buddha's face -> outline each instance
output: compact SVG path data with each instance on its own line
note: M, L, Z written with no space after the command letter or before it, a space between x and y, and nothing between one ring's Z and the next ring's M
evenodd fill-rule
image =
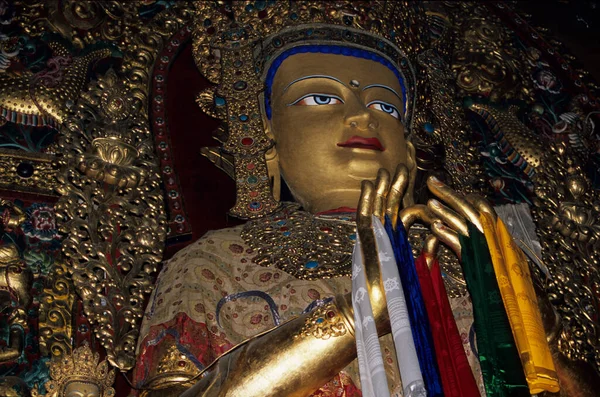
M407 150L401 118L403 110L402 89L397 77L390 69L376 61L341 55L317 53L305 53L291 56L282 63L275 76L272 87L272 118L268 125L268 129L275 139L281 172L294 197L307 210L313 213L344 207L356 208L360 193L361 181L365 179L374 180L380 167L385 168L392 174L398 163L407 163Z
M84 382L73 381L66 386L64 390L64 397L100 397L100 390L97 385Z

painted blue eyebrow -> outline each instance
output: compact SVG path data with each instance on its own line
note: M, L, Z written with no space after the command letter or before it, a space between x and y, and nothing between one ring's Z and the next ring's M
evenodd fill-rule
M292 85L298 82L309 79L317 78L321 78L333 80L347 87L342 81L332 76L326 75L308 75L310 76L305 76L297 79L291 82L284 88L283 92L285 93L288 88Z
M393 72L399 80L402 90L403 97L407 97L406 88L403 75L397 67L393 65L390 61L379 55L373 52L357 48L353 48L336 45L303 45L291 48L278 55L269 68L265 77L265 114L270 121L272 114L271 104L272 84L277 70L281 65L284 60L293 55L301 53L320 53L337 54L372 60L381 63ZM407 114L407 105L406 101L402 100L402 109L405 117Z
M403 101L403 99L395 90L390 87L380 84L372 84L363 88L362 91L365 91L366 89L373 88L382 88L390 91L402 101Z

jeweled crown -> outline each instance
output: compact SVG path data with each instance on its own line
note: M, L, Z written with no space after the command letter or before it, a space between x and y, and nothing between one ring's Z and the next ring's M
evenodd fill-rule
M237 200L231 214L244 219L261 217L276 210L280 204L274 200L268 175L265 154L275 144L264 132L261 116L265 89L265 76L272 62L285 51L298 46L331 45L361 49L381 56L398 69L406 89L406 112L404 118L406 129L410 130L415 93L416 79L410 62L422 51L427 39L421 18L425 17L418 2L395 1L219 1L215 2L197 1L195 5L196 13L193 30L193 55L198 68L207 79L218 86L205 91L198 96L198 103L207 114L224 120L227 128L222 128L219 139L223 145L221 150L204 151L207 156L235 178L237 189Z
M48 363L51 380L48 381L45 385L47 396L52 397L62 397L64 393L64 389L69 383L77 381L97 385L99 389L101 397L113 397L116 391L110 386L114 383L115 375L114 370L109 370L108 362L105 360L99 363L99 354L92 352L89 346L85 345L74 350L71 355L65 355ZM34 388L33 395L34 397L38 395Z

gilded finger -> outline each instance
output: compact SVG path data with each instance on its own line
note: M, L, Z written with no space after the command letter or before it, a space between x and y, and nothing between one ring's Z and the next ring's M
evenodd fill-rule
M391 221L393 229L395 229L397 224L398 214L405 191L409 181L409 175L408 168L403 164L399 164L396 169L395 174L392 180L387 198L387 200L385 212Z
M497 214L494 209L492 205L486 199L479 195L474 194L470 194L466 196L466 200L474 206L479 212L484 213L484 212L490 214L495 221L497 218Z
M379 218L382 223L384 223L385 208L389 189L390 185L390 174L386 169L382 168L378 170L378 175L376 180L375 197L373 205L373 214Z
M419 220L427 225L431 225L437 219L429 209L428 207L422 204L418 204L404 209L400 211L399 218L408 232L413 223Z
M371 228L372 221L371 218L373 211L375 195L375 189L373 185L370 181L362 181L361 194L358 205L357 218L357 226L359 230L362 228Z
M438 239L449 247L457 256L460 261L461 257L461 247L459 238L458 233L454 231L446 226L440 221L436 221L431 225L431 229L434 234Z
M423 250L425 255L426 262L428 267L431 268L433 261L437 256L437 252L439 247L439 239L434 235L428 235L425 240L425 242L423 246Z
M427 185L430 191L437 197L447 204L454 210L463 216L477 227L483 233L483 229L479 218L479 214L475 208L465 199L434 176L432 176L427 179Z
M375 237L372 225L374 203L376 196L376 191L374 185L368 181L363 181L361 195L359 202L357 216L357 231L359 238L359 246L363 259L369 295L376 303L373 307L375 317L380 315L379 310L385 310L385 305L380 303L385 300L381 278L379 259Z
M440 219L446 224L456 231L463 235L468 236L468 226L464 218L457 213L441 203L435 199L430 199L427 204L427 206L436 217Z

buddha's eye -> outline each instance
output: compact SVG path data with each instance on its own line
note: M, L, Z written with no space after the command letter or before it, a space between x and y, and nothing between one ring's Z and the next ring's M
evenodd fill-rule
M389 114L393 117L399 120L400 116L398 109L394 106L388 103L379 101L373 101L375 102L370 102L366 107L382 111Z
M298 99L289 105L309 106L330 105L342 104L344 103L342 99L338 97L333 95L321 94L308 94Z

